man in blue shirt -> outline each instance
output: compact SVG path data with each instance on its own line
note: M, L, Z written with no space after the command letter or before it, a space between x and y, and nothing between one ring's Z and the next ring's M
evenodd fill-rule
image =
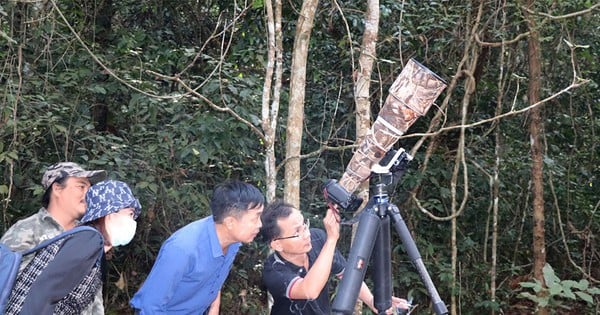
M210 204L212 215L191 223L178 230L163 243L153 268L142 286L130 302L137 314L219 314L220 290L230 270L241 243L249 243L255 238L261 227L260 217L265 202L263 195L255 186L238 181L230 181L217 186L213 193Z

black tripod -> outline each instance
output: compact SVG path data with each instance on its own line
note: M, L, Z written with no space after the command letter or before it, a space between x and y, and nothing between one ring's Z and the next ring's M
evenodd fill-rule
M358 297L360 288L365 277L366 269L372 254L372 258L374 290L374 305L381 315L392 306L391 299L392 295L391 252L391 243L390 222L392 222L406 250L409 257L416 268L430 296L436 314L448 314L446 306L440 297L424 265L419 252L401 215L397 206L389 202L387 187L399 180L406 170L406 166L412 157L403 151L396 152L394 149L391 162L386 166L373 170L373 174L379 179L372 197L360 215L354 241L349 254L345 270L332 305L332 314L352 314Z

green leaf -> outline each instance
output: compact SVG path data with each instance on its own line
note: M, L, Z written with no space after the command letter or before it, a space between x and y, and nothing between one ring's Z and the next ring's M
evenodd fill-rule
M587 290L589 286L589 282L587 280L583 279L581 280L572 286L574 287L582 291L583 291Z
M67 128L64 126L57 124L53 126L58 130L58 131L62 133L67 134Z
M572 280L565 280L561 281L561 286L562 284L563 288L570 288L575 287L577 286L577 282Z
M587 292L590 294L595 295L600 294L600 288L592 287L587 290Z
M538 299L538 297L528 292L522 292L521 294L520 292L518 296L521 298L526 298L537 303Z
M562 286L558 283L553 283L549 285L549 293L551 296L555 295L559 295L563 290Z
M92 86L88 87L88 90L95 93L104 95L108 93L107 92L105 88L101 86L97 85Z
M157 193L158 191L158 185L155 183L150 183L148 186L148 187L153 193Z
M19 156L17 152L15 151L11 151L7 153L7 156L11 158L13 160L18 160L19 158Z
M573 293L569 287L563 287L563 293L562 295L567 298L569 298L575 300L576 298L575 294Z
M521 282L519 283L521 287L526 288L532 288L539 287L539 284L532 282Z
M544 279L547 285L549 286L552 284L561 282L560 281L560 279L556 276L554 271L552 267L548 264L546 263L544 267L543 268L543 273Z
M592 296L584 292L575 292L575 294L581 298L583 300L591 304L593 304L593 300Z

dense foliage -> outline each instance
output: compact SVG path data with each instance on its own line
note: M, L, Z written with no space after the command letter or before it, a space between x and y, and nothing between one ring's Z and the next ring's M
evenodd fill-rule
M267 47L263 2L249 4L226 1L96 1L70 0L41 2L12 1L0 3L0 161L1 231L39 209L42 190L40 182L44 167L57 161L71 160L91 168L107 168L111 177L130 183L144 208L133 244L115 250L110 258L109 284L104 287L108 313L121 314L150 269L162 241L181 226L209 214L208 200L213 186L226 178L240 178L264 187L263 150L261 139L247 124L215 107L229 107L254 126L260 128L260 107ZM515 39L526 30L519 1L497 2L483 2L381 0L380 5L381 23L372 97L374 114L382 106L388 88L409 58L415 58L451 83L455 77L459 82L439 98L438 104L449 95L442 132L431 136L416 153L411 167L392 195L413 234L428 269L444 301L459 295L462 314L477 314L495 311L530 313L541 302L531 295L536 282L531 279L530 161L527 111L494 120L498 104L504 112L527 107L527 37ZM559 1L539 1L536 8L542 42L543 99L568 87L574 79L590 80L544 103L546 232L549 272L561 290L574 285L566 280L589 281L591 302L586 296L553 293L552 306L557 313L598 313L598 295L593 296L600 277L600 254L596 242L600 231L599 164L600 94L600 23L598 5L586 0ZM364 2L355 1L320 3L313 31L307 73L303 152L318 151L323 145L342 146L354 143L353 79L363 26ZM457 71L466 60L476 63L476 90L467 107L467 123L490 121L468 127L464 138L468 181L458 181L458 200L468 193L467 205L457 221L458 283L452 287L450 221L436 220L422 212L409 195L414 194L422 206L441 218L451 214L451 185L465 87ZM263 243L245 245L225 286L221 303L223 314L265 314L266 296L260 285L260 262L267 252ZM352 155L352 150L327 150L302 161L301 197L304 214L318 226L324 210L320 186L327 178L339 178ZM414 295L418 313L429 313L426 291L396 236L393 243L394 294L398 296ZM281 161L285 155L285 106L294 32L300 0L284 3L283 39L286 69L276 150ZM491 257L492 203L490 179L497 159L499 179L497 262L497 293L493 302L489 294ZM436 108L410 128L411 133L426 133ZM344 229L340 249L346 253L350 245L350 230ZM410 150L419 138L407 136L397 144ZM588 12L569 17L561 16L591 8ZM476 32L482 42L476 44L471 32ZM195 89L202 97L190 92L185 86ZM504 41L507 45L485 45Z

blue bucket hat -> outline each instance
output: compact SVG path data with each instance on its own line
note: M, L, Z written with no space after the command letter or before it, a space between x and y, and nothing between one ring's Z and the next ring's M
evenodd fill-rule
M134 208L134 219L137 219L141 211L141 206L138 199L134 197L131 190L127 184L120 181L110 180L106 180L91 186L86 195L87 208L85 213L80 222L84 224L105 216L109 214L117 212L125 208Z

